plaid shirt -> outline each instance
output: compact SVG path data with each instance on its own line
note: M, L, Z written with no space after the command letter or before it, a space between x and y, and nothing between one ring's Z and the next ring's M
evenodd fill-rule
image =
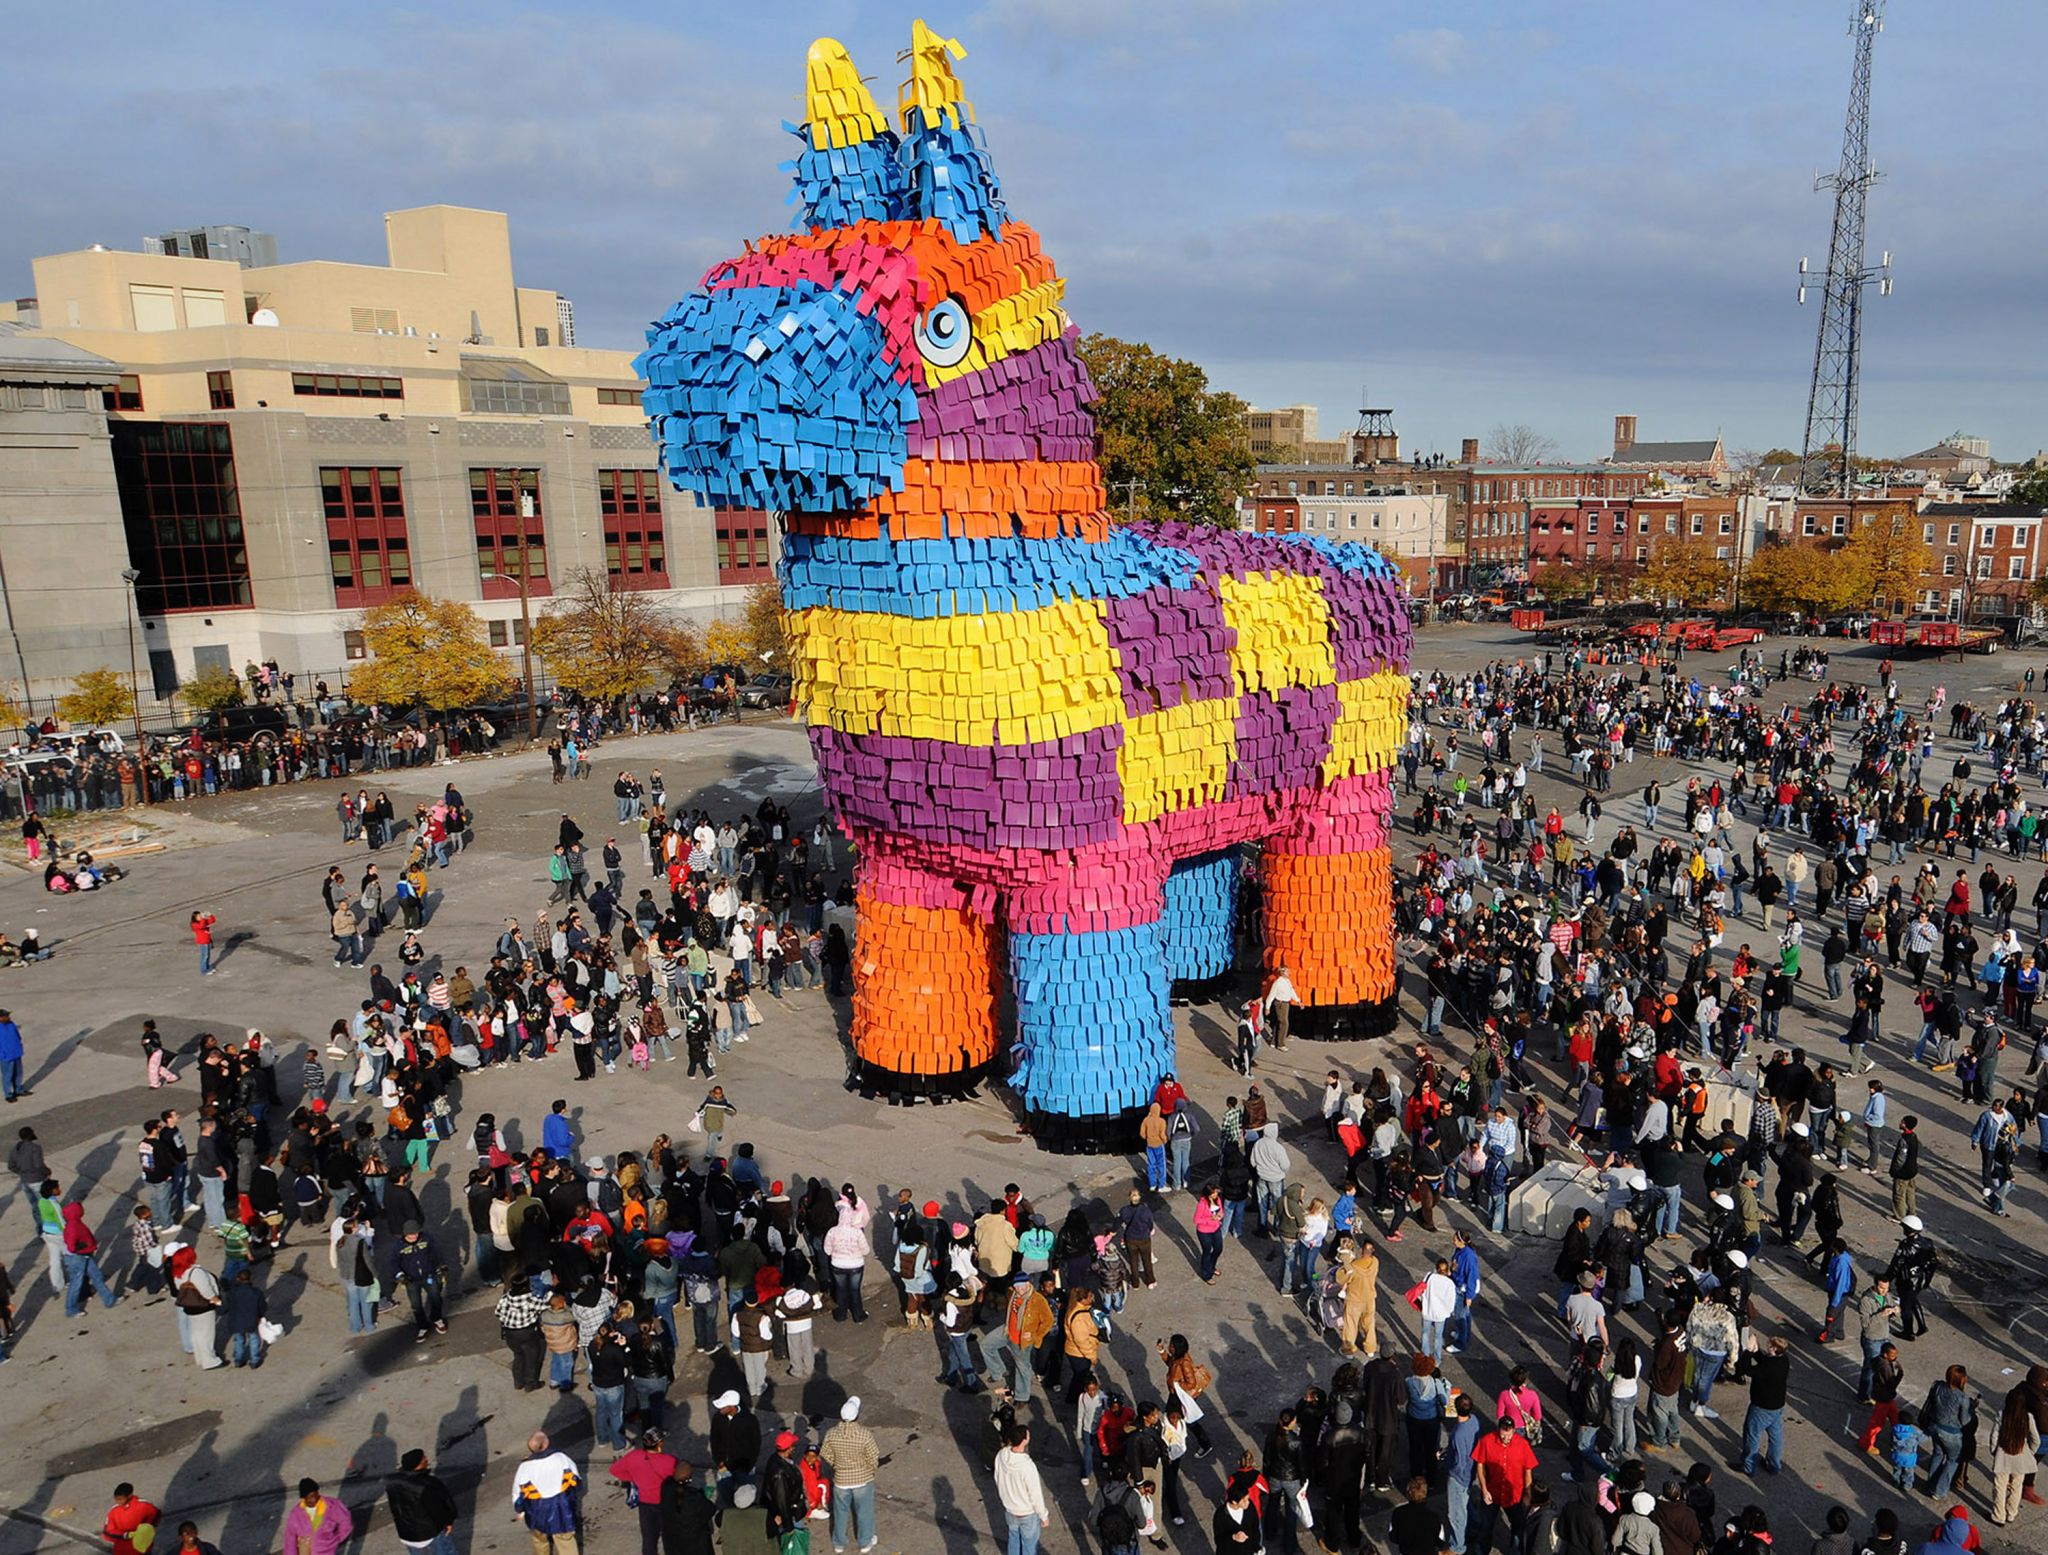
M537 1327L543 1310L543 1302L528 1290L509 1294L500 1299L496 1307L497 1320L501 1328L515 1331Z

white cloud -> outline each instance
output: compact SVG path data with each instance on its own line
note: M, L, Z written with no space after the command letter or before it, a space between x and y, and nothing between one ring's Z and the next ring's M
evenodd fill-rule
M1472 51L1467 39L1462 33L1450 28L1434 28L1404 32L1395 36L1388 45L1388 53L1398 61L1439 77L1448 77L1458 72L1471 59Z

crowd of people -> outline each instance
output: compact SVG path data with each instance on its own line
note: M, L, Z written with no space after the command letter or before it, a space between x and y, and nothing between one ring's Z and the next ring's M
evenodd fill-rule
M92 740L74 741L50 719L30 730L0 772L0 820L17 823L32 815L108 810L424 766L490 752L524 729L524 704L510 703L394 717L375 707L357 707L319 681L308 698L295 696L295 676L253 665L252 699L270 713L251 726L198 724L172 735L145 734L139 749ZM612 706L557 694L541 707L541 725L556 758L573 748L581 765L609 734L674 731L707 717L684 688L629 697Z
M643 1552L804 1548L814 1523L836 1549L874 1550L884 1457L855 1395L828 1426L800 1408L834 1325L897 1321L932 1344L938 1386L983 1400L974 1452L1014 1555L1030 1555L1050 1520L1047 1479L1071 1471L1105 1552L1166 1547L1192 1520L1223 1550L1386 1547L1411 1555L1758 1555L1805 1537L1824 1555L1946 1555L2039 1504L2033 1469L2048 1420L2048 1366L1988 1393L1957 1363L1913 1364L1945 1229L1918 1184L1937 1157L1976 1150L1985 1215L2006 1214L2029 1123L2048 1166L2048 1097L2032 1003L2048 944L2021 939L2007 881L2039 842L2027 789L2048 752L2040 714L2020 697L1949 720L1967 750L1936 770L1937 696L1907 710L1888 671L1874 688L1824 680L1775 709L1764 693L1797 667L1745 652L1719 684L1652 657L1624 669L1565 657L1420 678L1400 775L1417 804L1417 855L1397 876L1396 916L1423 972L1421 1040L1356 1073L1329 1069L1313 1113L1295 1117L1260 1089L1264 1045L1284 1043L1291 986L1278 979L1243 1004L1235 1094L1196 1102L1167 1074L1145 1112L1140 1182L1112 1209L934 1182L872 1205L844 1174L764 1157L717 1068L760 1024L757 998L847 988L850 905L828 828L801 829L772 802L733 818L672 811L659 772L615 775L616 820L649 884L629 886L629 850L564 816L548 859L551 901L451 971L426 946L429 870L453 868L473 820L458 790L417 811L391 900L375 867L326 882L338 965L367 966L368 989L322 1048L283 1056L263 1036L199 1042L197 1121L168 1109L145 1129L128 1285L169 1282L182 1341L201 1367L264 1362L263 1262L294 1235L325 1242L351 1336L372 1333L403 1300L415 1343L432 1345L470 1281L489 1294L515 1387L588 1396L595 1448L637 1504ZM572 1085L674 1059L676 1041L708 1085L696 1110L639 1151L587 1152L567 1094L551 1103L534 1140L489 1105L490 1068L567 1057ZM1117 1359L1118 1326L1228 1272L1232 1247L1293 1311L1285 1331L1333 1351L1327 1379L1276 1398L1256 1356L1160 1338L1154 1366ZM1797 1533L1766 1487L1785 1467L1790 1367L1801 1350L1833 1371L1860 1448L1929 1510L1837 1506ZM1514 1196L1556 1158L1598 1169L1602 1201L1573 1218L1530 1315L1498 1270ZM117 1298L91 1230L25 1129L10 1163L32 1195L68 1313ZM571 1555L595 1470L536 1433L513 1490L538 1555ZM1508 1323L1554 1322L1556 1368L1516 1366L1497 1389L1471 1380L1476 1331L1494 1306ZM1892 1093L1913 1065L1956 1084L1973 1125L1935 1139ZM1668 803L1657 781L1633 788L1642 819L1609 826L1618 775L1640 752L1697 768ZM401 1538L431 1548L455 1512L416 1479L392 1487ZM671 1432L670 1392L687 1378L711 1410L696 1464ZM1867 1174L1897 1239L1852 1246L1846 1208ZM463 1196L455 1234L428 1231L420 1189L444 1168ZM366 791L341 811L381 846L405 829ZM1570 812L1536 798L1548 755L1573 778ZM1842 1047L1825 1057L1780 1026L1797 1009ZM151 1028L142 1041L151 1085L183 1081ZM336 1505L309 1481L298 1501L317 1536ZM2033 1052L2024 1084L1998 1077L2010 1041ZM1740 1388L1741 1430L1719 1431L1715 1401ZM1418 1233L1439 1242L1418 1261L1392 1250Z

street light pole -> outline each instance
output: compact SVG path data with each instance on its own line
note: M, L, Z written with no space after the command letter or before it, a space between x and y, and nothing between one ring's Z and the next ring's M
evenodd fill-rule
M521 629L522 675L527 704L526 719L529 742L536 738L537 707L535 701L531 644L530 587L529 578L531 553L527 526L534 518L534 501L531 493L522 492L520 498L521 523L518 576Z
M120 574L126 585L126 598L128 609L128 642L130 665L131 710L136 747L134 759L137 765L139 785L146 804L152 803L139 708L139 683L135 642L137 625L136 589L141 575L138 569L126 568Z

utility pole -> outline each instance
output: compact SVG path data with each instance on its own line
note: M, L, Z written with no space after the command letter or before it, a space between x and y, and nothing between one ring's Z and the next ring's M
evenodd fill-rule
M536 738L537 718L531 644L530 587L529 578L531 551L527 527L534 519L535 504L532 493L522 491L520 497L521 527L519 539L518 581L520 605L522 674L527 705L526 718L529 743Z
M131 567L122 570L120 574L126 586L132 724L136 747L134 758L137 767L140 789L146 805L152 803L139 708L139 682L135 644L137 616L136 591L142 573Z
M1856 0L1849 28L1856 45L1840 167L1834 174L1816 177L1815 189L1831 188L1836 196L1826 272L1813 281L1823 293L1799 477L1802 492L1848 498L1852 493L1860 374L1861 310L1864 289L1875 282L1880 295L1891 294L1889 250L1875 268L1864 265L1865 211L1868 190L1879 176L1871 164L1869 146L1871 71L1874 38L1882 29L1884 0ZM1808 260L1801 258L1799 300L1803 304L1809 281Z
M1127 504L1126 523L1135 522L1135 503L1137 494L1144 489L1144 483L1134 478L1116 484L1111 490L1120 488L1125 490L1127 495Z

